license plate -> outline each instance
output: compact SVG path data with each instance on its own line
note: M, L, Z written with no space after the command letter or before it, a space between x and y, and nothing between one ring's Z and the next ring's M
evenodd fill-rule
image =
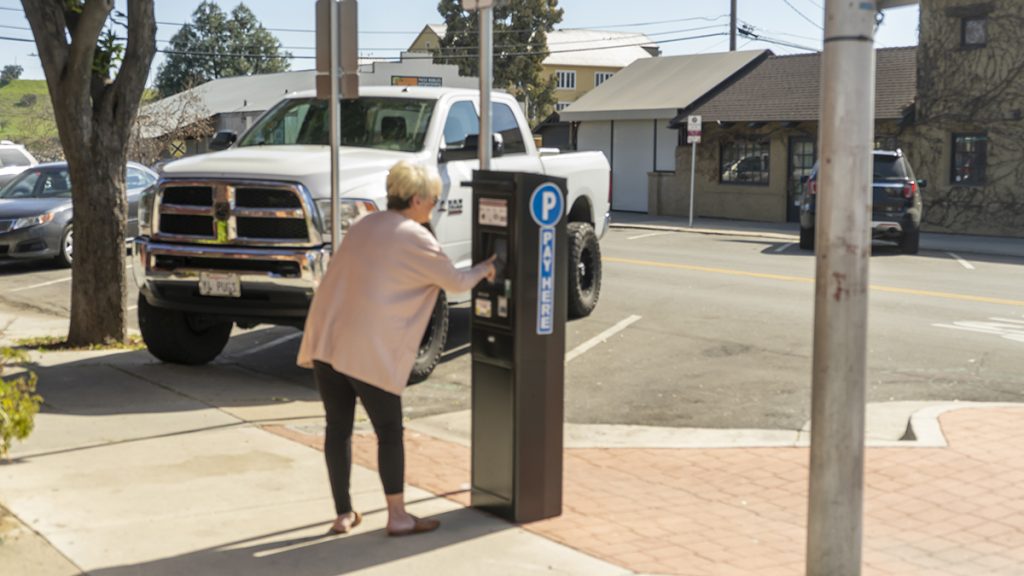
M199 279L199 291L202 296L226 297L239 298L241 295L239 275L231 273L220 273L200 272Z

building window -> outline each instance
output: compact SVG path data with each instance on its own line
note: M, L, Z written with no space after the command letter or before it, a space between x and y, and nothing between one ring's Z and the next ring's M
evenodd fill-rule
M557 102L555 106L555 110L559 112L566 109L567 108L573 103L569 102Z
M874 142L874 150L895 150L899 148L899 141L897 136L893 135L876 135Z
M746 140L742 139L720 145L720 182L725 183L737 183L757 185L769 185L770 147L769 142L764 140Z
M987 135L983 133L974 133L972 134L953 134L953 142L951 176L951 183L964 186L984 185L986 178L987 152Z
M576 71L556 71L557 81L557 89L576 90Z
M595 87L599 86L612 77L614 73L610 72L596 72L595 75Z
M984 47L987 43L987 17L972 17L962 19L962 33L961 42L963 47Z

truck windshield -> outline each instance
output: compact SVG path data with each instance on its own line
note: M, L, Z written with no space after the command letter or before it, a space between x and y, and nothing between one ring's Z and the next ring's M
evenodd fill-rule
M410 152L423 150L426 131L435 104L434 100L369 97L341 102L341 145ZM238 146L287 145L329 145L329 113L327 101L310 98L295 98L282 101L244 135Z

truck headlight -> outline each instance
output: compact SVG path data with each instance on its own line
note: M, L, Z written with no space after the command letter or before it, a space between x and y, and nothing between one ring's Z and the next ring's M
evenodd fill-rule
M152 232L152 222L153 204L155 196L155 187L151 186L140 193L137 209L137 216L140 236L150 236Z
M14 223L10 229L15 230L43 224L47 223L53 220L55 216L55 212L48 212L41 215L18 218Z
M355 220L370 213L378 211L376 204L372 200L356 199L341 199L339 205L341 231L343 235ZM330 238L332 233L331 208L331 199L318 199L316 203L320 216L321 232L325 238Z

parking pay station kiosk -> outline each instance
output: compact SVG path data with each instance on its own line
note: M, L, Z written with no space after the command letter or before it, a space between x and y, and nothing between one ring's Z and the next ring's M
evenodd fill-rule
M567 308L566 180L538 174L476 171L473 182L473 258L475 263L497 254L495 282L482 281L472 292L471 338L472 348L472 505L519 523L561 515L563 440L565 330Z

